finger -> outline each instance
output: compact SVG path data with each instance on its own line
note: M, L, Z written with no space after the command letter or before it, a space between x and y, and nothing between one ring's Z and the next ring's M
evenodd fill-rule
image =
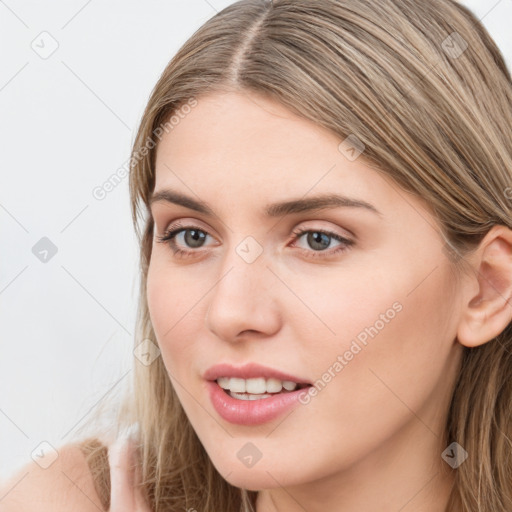
M148 504L143 496L140 488L136 487L134 490L135 510L138 512L152 512ZM135 468L135 485L137 485L140 480L140 467Z
M132 444L126 439L121 438L115 441L109 449L109 461L111 481L111 501L110 512L135 512L136 508L134 493L133 449Z

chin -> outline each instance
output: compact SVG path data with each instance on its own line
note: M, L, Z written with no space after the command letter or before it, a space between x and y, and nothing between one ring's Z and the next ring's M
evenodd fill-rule
M252 470L248 469L249 470L239 470L231 472L225 479L230 485L250 491L259 491L263 489L268 489L275 488L280 486L269 474L264 472L252 473Z
M295 485L300 483L299 475L292 475L289 469L283 468L277 468L267 465L261 460L252 467L245 468L243 467L233 467L233 461L223 461L220 465L214 464L217 470L230 485L252 491L258 491L264 489L268 489L277 488L283 486Z

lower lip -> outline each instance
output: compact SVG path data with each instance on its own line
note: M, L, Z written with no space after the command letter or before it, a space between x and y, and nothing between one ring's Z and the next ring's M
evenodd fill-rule
M268 422L278 417L291 408L297 403L301 393L308 392L305 388L290 392L276 394L271 397L254 400L242 400L233 398L229 395L218 385L216 381L207 381L208 392L213 405L218 414L225 420L231 423L242 425L256 425Z

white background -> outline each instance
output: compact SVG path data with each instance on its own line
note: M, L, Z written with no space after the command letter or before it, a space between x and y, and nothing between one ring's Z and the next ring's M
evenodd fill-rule
M94 188L101 185L127 161L135 132L150 93L164 67L189 36L211 16L233 2L225 0L179 0L138 2L133 0L54 0L50 2L0 0L0 326L0 477L4 477L29 460L31 452L44 440L57 447L65 443L88 417L91 408L111 390L116 393L131 376L133 338L137 293L138 253L130 216L127 178L101 201L91 195ZM512 70L512 0L473 0L462 2L476 12L496 40ZM57 247L57 253L44 264L32 252L33 246L45 236ZM31 44L47 50L58 43L57 51L44 60L32 49Z

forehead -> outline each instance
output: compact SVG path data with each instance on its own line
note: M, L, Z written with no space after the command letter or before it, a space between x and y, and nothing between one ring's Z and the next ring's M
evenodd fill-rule
M334 134L310 121L297 116L278 103L247 93L218 93L200 98L196 106L187 114L180 117L179 121L168 134L164 135L157 152L157 164L159 155L165 156L165 153L171 153L173 157L182 160L192 160L206 159L213 161L221 159L238 161L245 159L248 165L256 160L283 162L306 156L314 160L330 146L330 154L337 149L338 139ZM317 152L311 150L318 146Z
M265 205L282 201L288 198L306 197L319 194L335 193L369 202L389 218L421 213L423 223L429 214L415 198L400 188L388 177L370 167L362 156L350 160L340 148L343 139L327 129L294 114L280 104L257 95L245 93L215 93L198 99L197 105L179 120L169 132L164 134L157 148L155 192L167 187L229 212L241 212L252 204L259 210Z
M361 159L351 162L341 153L338 147L342 139L326 129L296 115L280 104L256 95L245 93L216 93L199 99L197 105L168 132L164 134L158 146L156 160L156 175L157 187L175 179L170 169L179 176L180 171L185 172L188 179L214 186L235 186L239 182L258 187L295 186L304 193L318 181L330 180L335 175L345 174L345 181L350 180L349 169L355 169L360 178L375 178L374 171L366 168Z

